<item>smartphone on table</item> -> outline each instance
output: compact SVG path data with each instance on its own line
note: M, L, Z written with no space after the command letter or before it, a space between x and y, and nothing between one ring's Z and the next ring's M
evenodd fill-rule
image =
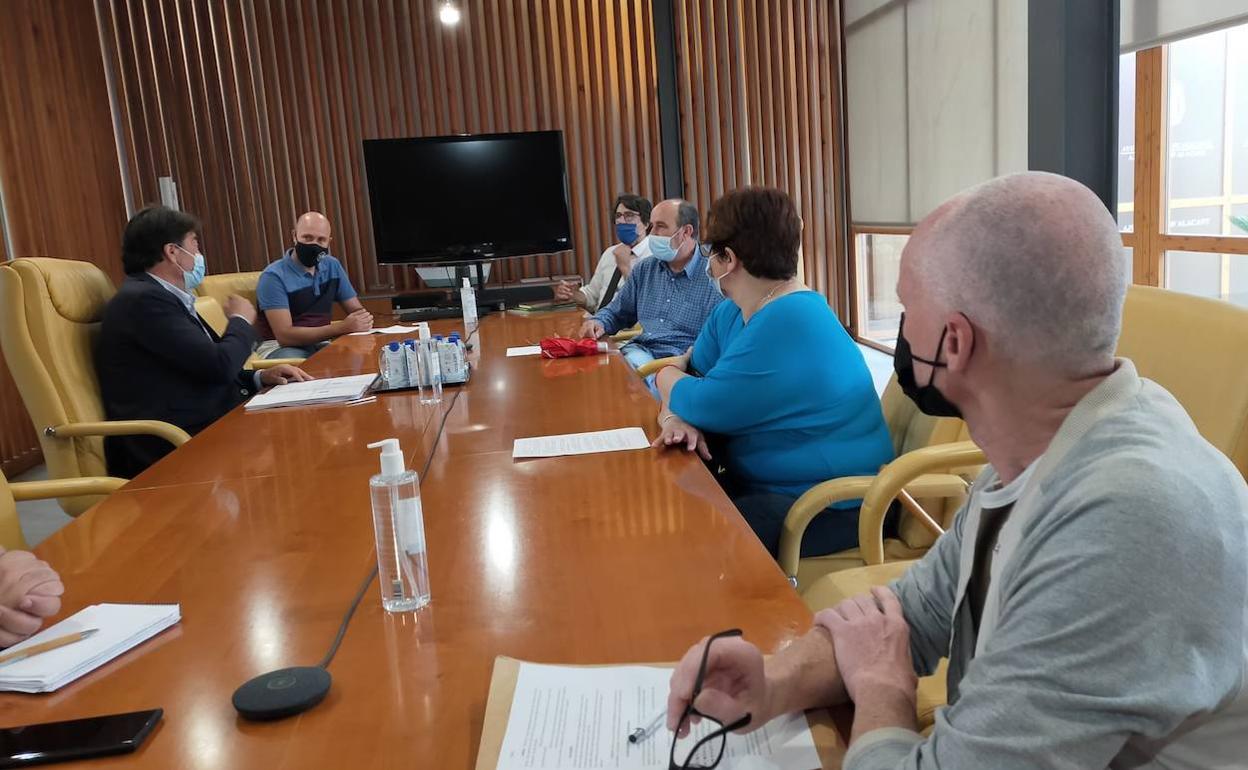
M157 709L0 729L0 768L16 768L133 752L143 742L163 716L163 709Z

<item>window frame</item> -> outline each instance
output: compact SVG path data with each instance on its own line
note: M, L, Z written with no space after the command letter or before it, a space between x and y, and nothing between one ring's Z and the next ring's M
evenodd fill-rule
M1168 94L1166 87L1168 75L1168 44L1136 51L1135 154L1133 233L1123 233L1123 244L1133 249L1133 283L1164 288L1167 252L1176 251L1217 254L1222 257L1223 291L1225 295L1229 267L1227 255L1248 255L1248 237L1220 235L1168 234L1169 205L1166 172L1167 161ZM1180 199L1188 207L1200 201ZM1224 163L1229 163L1230 153L1224 150Z

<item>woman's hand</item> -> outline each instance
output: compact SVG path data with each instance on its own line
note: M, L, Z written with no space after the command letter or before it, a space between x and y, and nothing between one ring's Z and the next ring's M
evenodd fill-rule
M683 444L689 452L696 452L705 460L711 460L711 455L705 439L700 431L682 420L674 414L668 413L660 419L661 432L651 445L656 448L666 448Z
M689 370L690 363L693 350L692 346L685 351L685 353L678 357L676 362L670 365L678 369L678 370L687 374Z

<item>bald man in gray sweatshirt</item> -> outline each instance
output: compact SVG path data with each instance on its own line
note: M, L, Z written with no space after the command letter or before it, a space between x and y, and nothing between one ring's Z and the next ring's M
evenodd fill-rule
M781 714L853 700L855 715L845 770L983 770L1137 768L1166 769L1248 768L1248 486L1232 464L1202 438L1181 406L1163 388L1140 377L1130 361L1114 358L1129 270L1114 220L1089 190L1062 176L1028 172L992 180L949 201L918 225L903 253L898 292L905 311L895 359L899 384L927 413L961 416L989 461L948 533L897 582L818 613L812 630L767 660L745 639L718 639L711 646L697 710L727 724L750 713L750 730ZM948 699L927 739L915 731L916 676L929 674L948 656ZM703 654L701 643L690 650L673 674L667 722L674 730L686 712Z

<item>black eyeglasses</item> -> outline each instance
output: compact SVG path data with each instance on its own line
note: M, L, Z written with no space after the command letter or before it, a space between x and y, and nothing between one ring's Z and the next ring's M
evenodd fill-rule
M710 646L717 639L743 636L741 629L731 629L714 634L707 640L692 693L674 735L669 756L669 770L706 770L717 767L723 756L728 734L748 725L753 717L749 713L729 724L725 724L698 711L693 705L701 693L708 663ZM695 742L691 748L686 751L682 748L678 759L679 735L695 716L718 726Z

